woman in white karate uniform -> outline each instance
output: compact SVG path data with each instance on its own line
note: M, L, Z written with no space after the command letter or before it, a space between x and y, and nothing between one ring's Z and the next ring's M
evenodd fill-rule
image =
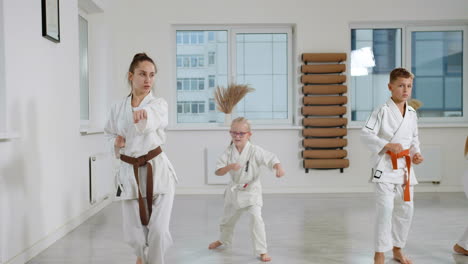
M156 73L156 67L152 59L143 52L135 55L130 65L128 73L128 81L131 87L131 93L112 107L105 128L105 133L112 146L112 151L116 158L121 159L119 170L116 176L117 194L122 200L123 235L125 240L133 249L137 257L136 264L164 264L164 252L172 245L172 240L169 230L169 225L173 202L175 185L177 178L172 165L160 146L166 142L164 129L168 123L168 107L166 101L161 98L154 97L151 91Z
M240 117L232 121L231 130L232 143L217 161L215 175L222 176L229 172L231 177L231 181L226 188L224 196L224 215L221 221L220 228L221 233L220 239L210 244L208 249L213 249L223 245L230 246L232 242L232 238L235 225L243 212L247 212L251 218L250 228L255 254L259 255L260 259L265 262L272 259L267 253L267 248L265 228L261 213L261 209L263 204L262 195L262 187L259 179L262 165L276 170L276 176L280 177L284 176L284 171L277 157L273 154L249 142L251 134L250 125L247 119Z
M468 227L467 227L464 233L458 242L454 247L454 251L458 253L463 254L468 256ZM468 169L466 169L465 172L464 178L463 180L465 193L468 199ZM467 158L468 160L468 137L466 138L465 149L465 158Z

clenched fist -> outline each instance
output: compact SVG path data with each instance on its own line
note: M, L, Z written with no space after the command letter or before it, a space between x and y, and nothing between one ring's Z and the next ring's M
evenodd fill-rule
M124 148L125 146L125 138L119 135L118 135L115 140L114 145L116 147L120 148Z
M142 109L140 110L134 111L133 114L133 119L135 124L142 120L146 120L147 118L147 114L146 110Z

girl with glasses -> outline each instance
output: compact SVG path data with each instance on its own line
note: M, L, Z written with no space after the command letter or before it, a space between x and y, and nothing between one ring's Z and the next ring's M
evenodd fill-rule
M254 245L254 253L259 256L262 261L266 262L272 260L267 251L265 228L261 213L263 203L262 196L262 187L260 181L261 167L263 166L276 170L276 177L280 177L284 176L284 171L277 157L273 154L256 145L251 144L249 140L252 134L249 121L243 117L239 117L232 121L230 133L232 140L231 144L220 157L217 162L215 174L221 176L230 173L231 180L225 191L224 202L224 214L220 226L221 233L220 239L210 244L208 249L215 249L222 245L229 246L231 245L233 233L235 225L242 213L247 212L251 220L250 229L251 234Z

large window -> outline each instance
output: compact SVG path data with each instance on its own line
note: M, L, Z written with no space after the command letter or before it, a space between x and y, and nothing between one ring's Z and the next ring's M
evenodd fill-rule
M390 72L394 67L404 67L412 71L415 75L412 97L422 102L422 107L417 110L422 122L462 122L468 120L466 110L468 103L468 85L462 80L467 78L467 68L462 66L467 65L467 58L464 52L467 48L466 33L466 27L458 26L430 27L412 26L401 25L401 27L387 28L367 28L363 27L351 29L351 70L350 91L352 95L351 106L351 117L353 121L365 121L374 108L384 103L390 96L387 86ZM370 49L370 53L363 52Z
M250 119L255 123L272 124L292 124L291 92L292 74L291 27L266 27L262 28L242 27L206 27L200 28L177 26L176 31L176 59L177 123L224 123L224 114L218 111L214 102L214 92L217 86L227 87L228 83L249 84L255 91L247 95L236 107L233 113L234 116L243 116ZM204 102L196 107L190 106L190 112L188 106L189 102ZM204 41L191 42L192 36L196 36ZM197 79L197 84L191 81ZM209 109L204 109L206 104ZM194 85L199 89L193 89Z
M363 121L368 117L375 107L386 102L390 95L387 87L389 74L394 67L401 67L401 29L352 29L351 34L352 39L351 43L352 47L351 58L351 74L350 87L351 97L352 109L351 113L353 121Z
M81 126L87 126L89 122L89 80L88 57L88 22L83 16L79 15L79 61L80 69L79 74L80 76L79 80L80 88L80 114Z
M411 34L411 70L416 76L414 86L413 97L418 99L424 103L419 112L421 117L464 117L463 104L463 34L464 30L436 30L429 28L410 28L409 34Z

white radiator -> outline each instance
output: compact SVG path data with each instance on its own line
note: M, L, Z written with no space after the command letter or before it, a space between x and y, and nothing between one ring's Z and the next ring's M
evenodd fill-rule
M98 153L89 157L89 179L90 203L94 204L110 197L114 191L114 176L112 162L110 154L104 153Z
M423 163L414 166L415 171L418 182L425 182L440 183L442 176L442 162L441 147L438 145L426 145L421 147L421 151L424 158Z
M229 173L223 176L216 176L214 172L215 172L217 159L220 157L223 152L227 147L228 146L222 145L218 145L214 147L205 148L204 154L205 160L205 167L206 183L209 184L228 184L230 179Z

